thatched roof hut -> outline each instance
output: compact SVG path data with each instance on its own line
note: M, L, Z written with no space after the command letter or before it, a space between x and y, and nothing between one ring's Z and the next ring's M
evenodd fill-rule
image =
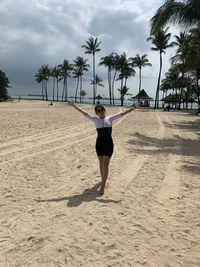
M149 97L147 93L146 93L144 89L143 89L135 96L130 98L132 99L141 101L139 100L146 100L149 101L154 99L150 97Z

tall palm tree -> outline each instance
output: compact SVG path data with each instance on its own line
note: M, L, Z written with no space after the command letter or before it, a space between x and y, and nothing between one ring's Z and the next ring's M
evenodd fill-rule
M97 75L95 75L95 80L91 80L91 84L93 85L94 83L96 87L96 92L97 94L97 90L98 86L103 87L105 86L100 82L104 81Z
M113 64L112 68L114 71L114 75L113 75L111 88L112 92L113 105L115 104L114 101L114 85L116 78L117 72L120 71L120 54L119 56L116 52L113 57Z
M79 56L74 60L74 65L73 63L74 68L73 75L74 73L74 78L77 78L77 85L75 95L75 102L76 102L78 90L78 86L80 85L80 92L82 89L82 78L84 71L88 71L88 69L90 66L91 65L87 64L88 59L84 59L83 57ZM81 102L81 99L80 100Z
M151 34L155 34L160 30L170 23L181 25L183 27L193 26L197 25L200 26L200 1L198 0L184 0L180 1L172 0L165 0L163 5L157 10L154 16L150 19Z
M165 53L165 50L175 45L174 42L169 43L170 37L171 37L171 33L167 33L168 29L168 26L165 30L161 30L154 35L150 36L147 40L152 42L154 46L150 48L152 49L150 50L157 51L158 51L160 56L160 65L158 79L156 92L155 103L154 109L159 107L159 91L160 83L162 68L162 54Z
M109 97L110 99L110 106L112 103L112 83L111 85L112 79L112 72L111 74L112 70L114 61L114 53L109 54L108 56L102 57L100 62L99 65L105 65L103 66L107 67L108 73L107 71L108 81Z
M60 75L63 79L63 86L62 99L63 102L64 98L66 102L68 98L68 77L70 77L70 74L73 68L73 65L69 63L69 61L65 59L64 58L63 64L59 65L60 69Z
M145 54L141 56L138 54L137 53L136 57L132 58L132 63L134 67L138 67L139 69L139 94L141 90L141 71L142 67L151 66L152 66L152 65L147 58L147 55Z
M83 47L82 48L86 49L85 50L85 54L92 54L93 58L93 80L95 80L95 74L96 76L95 67L95 57L96 53L100 51L101 49L99 47L101 42L98 42L98 38L90 37L86 42L86 44L81 46ZM94 83L93 86L93 104L95 104L96 88Z

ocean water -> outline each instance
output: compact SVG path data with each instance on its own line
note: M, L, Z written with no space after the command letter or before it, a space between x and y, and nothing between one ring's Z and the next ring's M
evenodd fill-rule
M42 98L41 96L33 95L25 95L25 96L10 96L14 99L19 99L19 97L22 99L31 100L42 100ZM129 107L138 102L136 102L131 99L124 99L124 101L123 105ZM93 99L91 98L83 98L81 102L82 103L89 104L93 104ZM103 99L100 99L99 102L103 105L108 105L110 104L110 100L107 98ZM198 107L198 103L188 103L188 108L191 109L197 109ZM115 99L113 103L117 106L121 106L121 100L119 99ZM151 108L153 108L155 103L155 101L153 100L148 102ZM165 108L163 107L167 105L161 101L159 101L159 107L161 108ZM76 99L73 97L69 97L68 99L69 101L73 101ZM52 96L48 97L48 101L52 101L54 99L51 97ZM77 103L80 103L80 98L77 98ZM62 101L62 99L60 96L57 100ZM183 104L181 104L181 109L183 108ZM56 97L55 99L55 103L57 101ZM96 100L96 104L97 102L98 100Z

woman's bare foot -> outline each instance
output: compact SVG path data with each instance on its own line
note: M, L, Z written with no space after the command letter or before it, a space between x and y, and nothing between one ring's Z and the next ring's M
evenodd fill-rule
M100 187L99 194L99 195L103 196L104 194L104 187L103 189L101 188Z
M99 192L99 195L104 195L104 193L105 183L102 182Z

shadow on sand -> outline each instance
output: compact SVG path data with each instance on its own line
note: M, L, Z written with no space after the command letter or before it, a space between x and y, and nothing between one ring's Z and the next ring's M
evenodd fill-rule
M66 197L57 198L47 199L35 199L36 202L54 202L67 201L67 206L70 207L76 207L80 205L85 202L98 201L96 202L105 203L118 203L121 201L119 200L114 200L106 198L106 199L101 198L101 197L99 194L98 189L100 185L99 183L97 184L96 184L91 188L85 189L81 194L77 194L72 196Z

